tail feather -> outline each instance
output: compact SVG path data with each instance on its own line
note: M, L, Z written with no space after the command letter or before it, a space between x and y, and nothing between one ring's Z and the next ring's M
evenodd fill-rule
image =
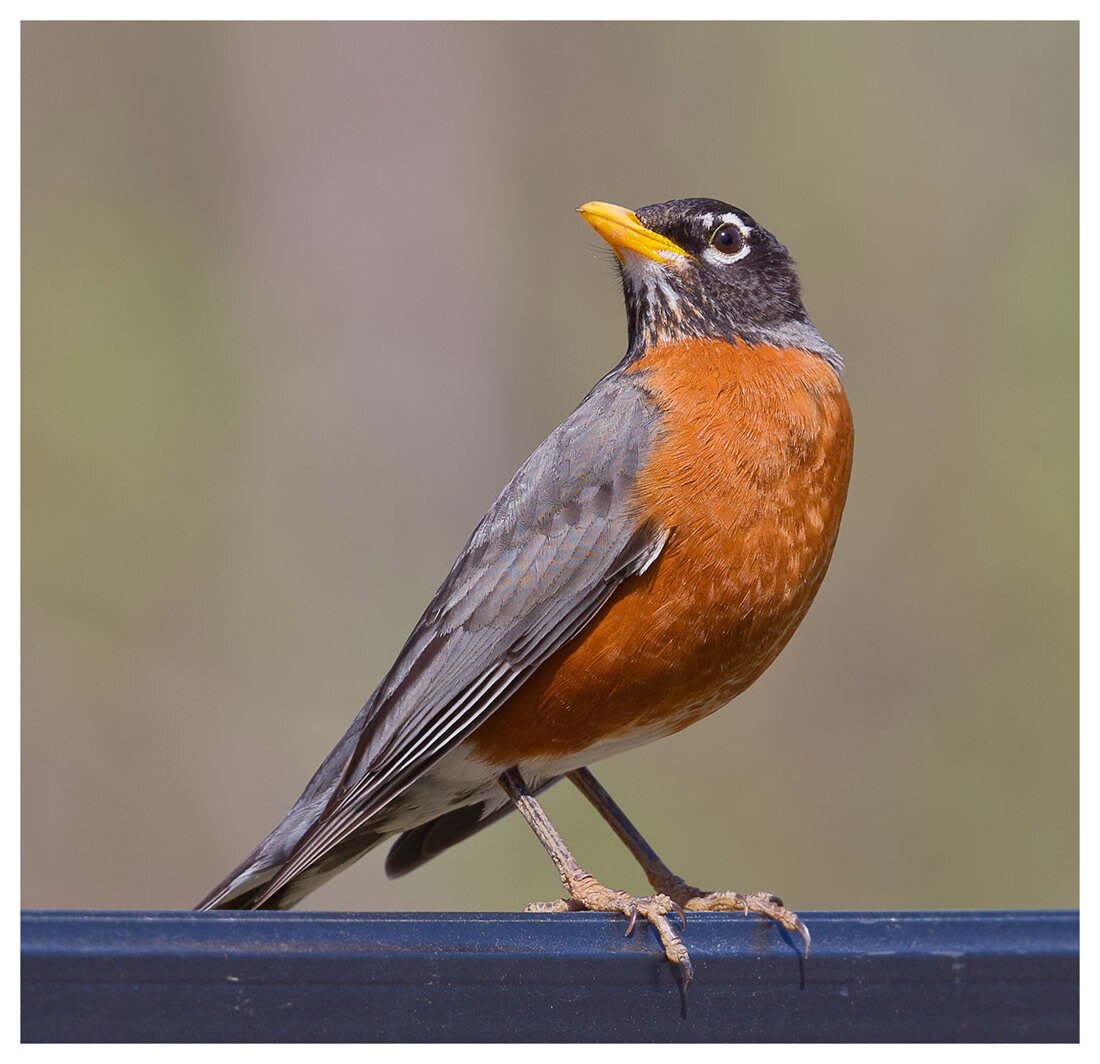
M351 836L316 863L295 877L275 894L261 902L268 885L282 869L289 858L291 846L274 860L266 850L271 836L248 858L195 907L199 910L228 909L248 909L283 910L291 907L342 869L352 864L386 837L384 833L362 831Z
M511 805L505 805L485 816L485 803L480 802L453 810L434 819L402 833L390 849L385 862L385 870L388 877L394 878L407 874L441 852L476 833L510 811Z
M391 847L385 861L385 870L388 877L396 878L411 872L442 852L498 821L515 809L510 801L492 803L480 802L454 809L434 819L402 833ZM538 782L535 793L540 794L562 777L552 777Z
M371 706L369 701L340 741L321 764L287 815L240 865L235 869L195 907L200 910L221 909L288 909L342 868L351 863L386 836L362 828L312 866L305 869L272 896L261 901L268 885L285 867L301 841L328 809L334 793L341 783L352 753L356 747L363 719Z

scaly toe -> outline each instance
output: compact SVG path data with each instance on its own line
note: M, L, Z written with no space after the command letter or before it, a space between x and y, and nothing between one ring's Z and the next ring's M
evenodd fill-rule
M582 911L583 907L569 899L558 899L548 902L533 902L524 907L524 913L558 913L574 911Z
M683 920L683 913L679 904L665 895L659 894L648 897L630 899L633 905L628 933L632 930L638 916L642 917L653 927L661 942L668 960L679 967L682 975L684 991L689 987L693 978L693 967L688 951L681 938L673 928L668 917L670 913L676 913Z
M630 935L635 929L638 919L642 918L653 927L661 942L667 959L680 968L685 991L693 979L693 966L687 949L668 919L669 913L676 913L682 924L687 921L680 903L663 894L638 898L624 892L608 888L588 877L575 884L573 898L547 902L539 902L528 905L524 911L538 913L579 911L608 912L621 914L629 918L625 934Z
M788 930L800 934L804 944L803 955L808 958L811 939L808 928L797 914L784 906L781 898L766 892L760 892L747 895L732 891L723 891L708 893L694 890L692 896L684 900L684 908L690 911L734 911L764 915L775 921Z

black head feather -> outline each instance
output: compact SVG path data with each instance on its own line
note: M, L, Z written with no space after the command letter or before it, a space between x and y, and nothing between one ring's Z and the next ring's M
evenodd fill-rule
M631 355L636 358L648 344L691 337L707 337L799 347L821 355L839 370L840 358L813 326L801 299L801 286L788 249L744 210L716 199L691 198L650 205L635 211L645 228L670 239L686 253L659 262L639 255L619 256L627 311Z

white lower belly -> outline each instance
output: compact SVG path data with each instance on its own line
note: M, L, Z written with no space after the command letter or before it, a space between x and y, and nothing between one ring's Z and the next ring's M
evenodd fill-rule
M395 833L412 829L457 808L481 802L485 803L486 814L509 801L497 782L499 771L475 757L471 744L464 743L449 753L390 804L376 820L379 830ZM667 734L666 728L651 733L638 731L627 736L611 740L566 757L520 763L518 769L530 788L536 790L550 780L587 765L652 741Z

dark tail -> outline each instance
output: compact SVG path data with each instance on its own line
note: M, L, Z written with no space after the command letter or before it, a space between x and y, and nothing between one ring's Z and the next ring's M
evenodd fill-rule
M496 822L515 809L510 801L487 810L486 803L480 802L453 810L431 821L404 832L394 843L386 857L385 870L389 877L396 878L414 870L435 856ZM562 777L554 777L541 783L536 793L541 794Z
M304 870L273 895L260 903L268 885L283 868L293 848L292 844L273 854L272 842L287 841L284 825L280 825L251 855L195 907L200 910L223 909L251 909L280 910L289 909L309 893L378 844L386 835L373 832L357 832L336 847L315 864Z

